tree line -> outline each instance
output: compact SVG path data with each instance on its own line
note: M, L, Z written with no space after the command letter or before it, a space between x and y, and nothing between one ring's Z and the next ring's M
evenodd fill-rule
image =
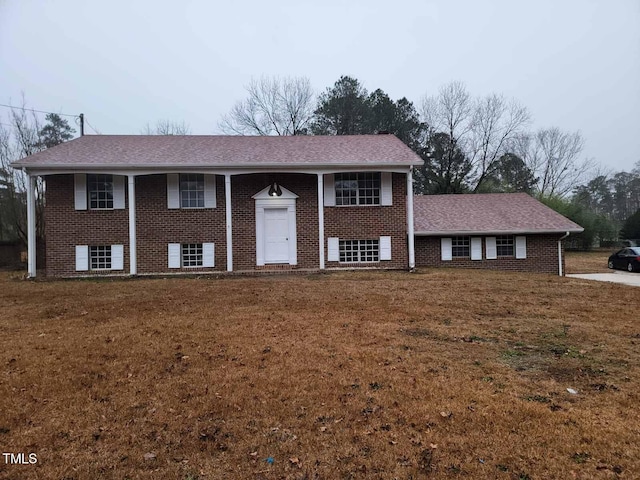
M569 132L553 127L530 131L531 116L527 108L517 101L496 93L483 96L472 96L462 82L452 82L441 87L436 93L423 95L417 106L405 97L394 100L380 88L369 92L355 77L343 76L316 96L307 77L263 77L253 80L245 87L247 96L236 103L218 122L219 131L233 135L354 135L387 132L395 135L424 160L424 165L414 170L414 187L417 194L489 193L524 192L535 196L548 205L585 227L585 233L576 238L583 248L598 242L612 242L620 238L640 238L640 233L626 224L640 210L640 161L632 172L601 173L595 161L581 157L585 141L579 131ZM34 111L25 108L24 98L23 106L10 110L6 123L0 121L0 240L15 239L26 240L25 176L9 167L11 162L73 138L75 131L60 115L47 114L43 123ZM162 120L141 129L141 134L176 135L190 134L190 126L184 122ZM36 196L38 238L43 237L44 184L39 178Z

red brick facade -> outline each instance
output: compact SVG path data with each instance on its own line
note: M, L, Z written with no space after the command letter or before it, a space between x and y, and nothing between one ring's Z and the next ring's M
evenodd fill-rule
M516 259L515 256L509 257L500 257L491 260L484 258L486 254L486 247L485 238L482 236L482 244L483 260L472 260L468 258L454 258L449 261L441 261L441 238L421 236L415 238L416 266L421 267L444 267L485 269L558 274L558 253L557 242L562 235L526 235L526 259ZM563 248L563 273L564 271L564 246Z
M227 268L225 198L224 176L216 176L216 207L196 209L169 209L167 205L167 176L162 174L135 177L136 204L137 270L139 274L170 273L224 272ZM128 198L125 202L125 209L111 210L74 210L74 175L52 175L46 177L47 199L46 209L47 275L64 277L91 274L129 274ZM256 220L254 195L275 181L298 196L296 203L297 263L294 268L319 269L317 174L266 173L231 176L232 204L233 271L260 270L256 265ZM406 234L406 175L392 174L393 206L324 207L325 243L325 258L327 249L327 237L337 237L343 239L365 239L392 236L392 260L360 265L366 267L407 269L408 261ZM124 270L76 272L75 245L117 245L124 245ZM215 243L215 266L211 268L168 268L168 243ZM326 262L326 268L341 267L340 262Z

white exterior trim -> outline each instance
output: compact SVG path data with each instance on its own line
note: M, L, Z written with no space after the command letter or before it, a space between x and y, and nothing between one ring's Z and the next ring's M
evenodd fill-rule
M89 245L75 245L75 271L89 271Z
M125 209L125 177L118 175L112 175L113 187L113 209Z
M441 237L441 260L444 261L451 261L453 257L452 256L452 238L447 238L443 237L442 239Z
M175 173L170 173L166 175L167 179L167 209L179 209L180 207L179 179L179 174Z
M124 270L124 250L123 245L111 245L111 270Z
M251 197L255 200L256 238L256 262L257 266L265 266L265 253L264 249L265 237L265 209L274 208L286 208L288 216L288 241L289 265L297 265L297 242L296 219L296 200L298 196L284 187L280 186L282 193L280 197L271 197L268 193L270 185Z
M203 259L202 266L208 268L215 267L215 247L214 243L203 243L202 245Z
M515 236L515 248L516 252L515 259L526 259L527 255L526 236Z
M413 183L412 170L411 168L407 175L407 204L406 208L407 212L407 231L408 255L409 269L411 270L415 269L415 245L414 222L414 207L413 202L414 198L413 189Z
M86 174L80 173L74 173L74 196L75 210L87 210L87 183Z
M471 237L470 242L470 257L472 261L482 260L482 237Z
M391 240L392 242L391 236L379 236L379 261L387 261L392 260L392 245Z
M318 207L319 249L319 267L321 270L325 269L325 255L324 232L324 174L317 174L317 179L318 183L317 185L318 195L317 199Z
M324 174L324 186L323 190L324 194L324 206L336 206L335 197L335 176L332 172L331 174Z
M204 208L216 208L216 176L211 174L204 174Z
M130 258L129 273L131 275L137 275L137 249L136 226L136 212L135 189L135 176L128 176L127 179L128 186L129 228L129 254Z
M391 206L393 202L392 201L393 194L392 189L392 172L381 172L380 197L380 206Z
M28 177L27 194L27 243L28 251L27 255L28 263L28 278L36 278L37 261L36 258L36 208L35 203L36 177L29 175Z
M173 269L177 269L181 268L182 261L181 260L181 243L168 243L168 268Z
M488 259L492 260L497 259L497 248L496 237L494 236L492 237L485 237L485 241L486 259Z
M328 261L337 262L340 260L339 249L339 237L331 237L327 239L328 253Z
M226 243L227 265L227 271L233 271L233 254L232 221L232 212L231 189L231 176L227 174L225 177L225 209L226 231Z

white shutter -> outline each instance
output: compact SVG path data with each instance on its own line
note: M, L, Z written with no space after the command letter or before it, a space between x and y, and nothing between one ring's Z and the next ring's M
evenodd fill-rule
M471 240L471 260L482 260L482 239L479 237L472 237Z
M113 175L113 209L125 209L125 177L120 175Z
M169 243L168 246L168 268L181 268L181 244L177 243Z
M516 259L525 259L527 258L526 237L524 236L517 236L515 237L516 249Z
M381 261L390 260L392 259L391 244L391 236L381 236L379 239L379 258Z
M87 271L89 268L89 247L86 245L77 245L75 248L76 266L75 271Z
M323 179L324 189L324 206L336 206L335 197L335 174L325 174Z
M215 267L215 250L214 243L203 243L203 267Z
M123 270L124 260L124 256L123 245L111 245L111 270Z
M339 261L340 256L339 255L339 238L335 237L331 237L327 239L328 244L328 248L327 261Z
M179 180L179 174L167 174L167 201L168 209L176 209L180 208ZM173 268L179 268L178 266Z
M76 210L87 210L87 187L86 174L74 174L74 185L75 207Z
M441 260L444 261L451 261L452 259L452 239L450 238L441 238Z
M381 172L381 197L380 201L382 206L392 206L392 172Z
M486 237L485 240L486 255L486 259L497 259L496 237Z
M216 176L212 175L204 174L204 208L216 208Z

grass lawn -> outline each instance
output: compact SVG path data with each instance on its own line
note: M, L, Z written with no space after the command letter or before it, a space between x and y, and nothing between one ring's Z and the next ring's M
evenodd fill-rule
M620 249L614 247L611 249L599 249L586 252L581 252L569 251L565 252L565 259L566 273L570 274L587 273L602 273L608 271L607 264L609 255Z
M559 479L639 478L640 466L640 359L639 290L633 287L540 275L439 269L410 274L401 272L343 273L252 278L107 280L27 282L14 273L0 273L0 445L3 452L37 454L36 465L9 465L0 457L0 479L267 479L438 478Z

